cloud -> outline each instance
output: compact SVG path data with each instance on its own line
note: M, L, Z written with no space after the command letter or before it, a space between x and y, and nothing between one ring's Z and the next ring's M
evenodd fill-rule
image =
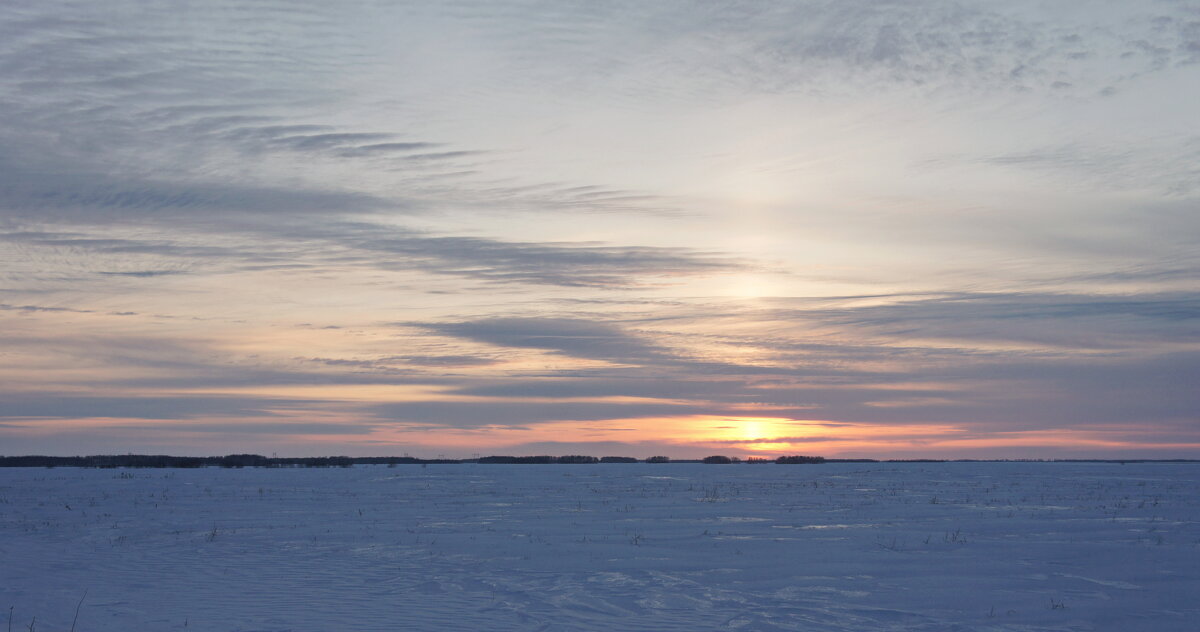
M481 449L481 456L501 455L524 456L541 455L560 456L578 454L600 457L605 456L626 456L644 459L655 455L674 454L679 458L691 458L697 456L683 451L684 456L680 456L680 446L668 442L654 441L579 441L535 441Z
M8 218L21 218L28 221L71 220L85 223L129 222L136 219L177 219L181 217L202 221L217 215L236 216L247 214L296 215L360 212L401 206L395 201L385 201L371 195L358 192L261 186L221 182L155 180L97 173L35 171L18 166L0 155L0 207Z
M84 310L55 306L22 305L0 304L0 310L7 311L36 312L56 312L79 313L93 313L93 310Z
M492 53L530 60L526 81L569 87L584 83L559 76L572 64L582 76L600 75L610 83L625 81L629 88L656 77L655 93L689 90L711 98L737 92L808 92L859 93L870 89L903 87L929 91L1066 91L1090 95L1088 85L1119 85L1136 76L1196 61L1194 21L1180 5L1109 6L1104 11L1059 7L1052 16L1033 2L1016 2L989 6L946 0L899 3L830 3L804 2L737 4L666 2L644 9L616 8L583 14L565 10L528 29L528 35ZM501 18L479 23L493 33L511 28L512 23Z
M161 276L167 276L185 274L183 270L134 270L132 271L101 271L99 274L110 276L118 276L142 278L147 278Z
M497 359L467 355L392 355L369 360L336 358L296 358L302 361L336 367L345 367L395 373L400 374L405 372L401 367L441 368L445 369L456 368L489 366L497 363Z
M371 405L365 409L378 424L387 421L426 424L436 426L460 428L475 428L485 426L520 426L561 421L594 421L629 418L665 417L702 414L711 410L701 405L645 403L555 402L542 402L538 403L498 401L484 402L419 401Z
M753 399L746 379L698 379L687 374L666 375L660 374L651 379L641 371L630 374L614 375L610 372L592 373L565 375L557 378L483 379L464 384L453 390L456 394L480 397L513 398L575 398L636 397L656 399L708 399L736 403Z
M207 226L212 238L225 233L224 241L244 244L220 246L197 242L195 233L186 241L160 227L163 238L134 239L92 236L79 232L14 231L0 234L0 241L118 255L149 255L175 260L192 258L212 262L223 260L232 265L263 263L342 268L349 266L388 270L418 270L442 276L454 276L496 284L525 284L569 287L628 288L673 281L682 278L726 273L749 267L749 262L715 253L668 247L624 247L592 243L524 242L472 237L434 235L380 224L326 222L317 217L305 222L294 219L283 226L244 224L235 227ZM307 245L316 242L329 247L315 254ZM164 266L152 269L177 270ZM97 268L98 273L113 272Z
M816 444L834 442L852 441L856 438L852 436L775 436L766 438L750 439L711 440L710 443L723 444L733 446L752 446L758 444L773 444L777 443L796 444ZM911 438L910 434L905 438ZM932 437L937 435L926 435Z
M0 334L0 342L10 359L0 367L11 371L22 358L43 368L42 374L21 378L23 390L8 393L15 398L25 391L34 396L45 390L47 400L57 397L62 371L82 373L67 381L75 385L125 396L167 393L170 398L195 389L212 389L293 386L389 385L436 384L444 383L446 378L387 363L375 365L348 360L277 358L266 358L225 348L227 341L218 336L185 326L188 336L174 336L159 332L153 325L143 326L133 334L115 326L104 314L67 309L69 313L98 315L97 322L72 322L68 333L62 323L37 321L26 326L26 331ZM128 318L153 323L154 318L134 315Z
M204 258L227 258L242 254L238 249L226 246L185 244L178 241L163 239L133 239L89 236L85 233L54 233L34 231L14 231L0 234L0 242L6 242L15 244L84 250L103 253L129 255L146 254L169 257Z
M131 418L138 419L175 419L208 418L215 416L261 417L276 416L276 409L310 407L321 402L316 400L298 399L281 399L257 397L211 396L118 397L84 396L44 392L32 394L1 393L0 418L23 419Z
M372 265L385 269L417 268L437 274L459 276L494 283L513 283L579 287L605 287L620 288L646 284L650 278L660 281L683 277L725 273L747 267L748 263L728 256L683 248L610 246L592 243L542 243L506 241L475 237L425 235L401 230L357 226L343 238L343 243L373 255Z
M1189 292L1123 295L1092 295L1061 293L1012 292L1008 293L961 293L938 297L896 301L879 305L793 312L799 316L889 337L958 340L965 344L1007 341L1085 349L1120 349L1156 342L1200 342L1200 296Z
M1125 140L1119 147L1076 141L1054 146L1046 146L982 158L981 163L1018 169L1042 175L1053 182L1074 182L1076 186L1097 187L1119 190L1151 190L1172 196L1186 196L1196 193L1200 186L1200 137L1195 135L1135 144Z
M162 433L207 433L236 436L241 435L264 435L268 437L293 437L297 435L370 435L375 429L372 425L361 423L350 424L293 422L248 422L243 420L231 423L200 423L189 421L185 423L123 425L117 424L105 427L110 430L141 432L153 434Z
M935 297L909 296L849 298L840 310L817 300L809 309L759 311L711 318L702 306L690 324L705 323L704 330L758 331L772 323L790 322L797 333L811 327L821 332L819 341L807 341L784 329L774 340L729 334L720 343L773 349L773 367L705 362L684 349L708 340L674 336L665 339L660 331L631 331L614 322L559 318L498 318L423 326L439 334L499 347L542 350L558 355L614 363L621 368L568 368L542 375L464 380L454 393L516 402L529 397L571 398L634 397L654 401L686 402L710 413L901 425L937 422L1015 430L1127 421L1186 418L1200 407L1187 385L1200 377L1200 364L1194 352L1177 350L1180 341L1194 342L1200 304L1188 293L1113 296L1035 293L961 294ZM831 343L831 330L839 340L872 339L873 344Z
M491 358L467 355L403 355L401 356L390 356L380 360L385 362L394 361L419 366L435 368L439 367L450 368L480 366L486 366L496 364L498 360Z
M547 350L572 357L626 363L653 362L673 358L667 350L648 343L612 324L602 322L557 318L498 318L467 322L423 325L423 327L441 334L463 338L496 346Z
M305 135L283 136L270 139L270 145L294 151L323 150L333 148L343 149L348 147L355 147L362 143L375 143L391 139L391 134L367 133L323 133Z
M438 143L422 142L385 142L365 145L361 145L343 149L338 154L345 157L352 157L373 156L391 154L406 154L416 151L432 149L442 145Z

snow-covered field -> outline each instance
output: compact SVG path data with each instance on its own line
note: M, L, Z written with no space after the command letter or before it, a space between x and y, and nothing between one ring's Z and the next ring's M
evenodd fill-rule
M344 469L222 469L170 470L0 469L0 617L12 607L12 629L49 632L69 630L79 601L78 632L179 630L214 631L448 630L1147 630L1200 630L1200 464L883 463L806 465L500 465L360 466Z

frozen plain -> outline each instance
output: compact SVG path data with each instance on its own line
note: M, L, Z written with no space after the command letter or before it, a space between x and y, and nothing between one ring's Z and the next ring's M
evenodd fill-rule
M1002 463L883 463L804 465L699 464L358 466L341 469L0 469L0 617L12 611L12 629L51 632L69 630L81 596L77 632L180 630L210 631L451 630L1047 630L1192 631L1200 629L1200 464Z

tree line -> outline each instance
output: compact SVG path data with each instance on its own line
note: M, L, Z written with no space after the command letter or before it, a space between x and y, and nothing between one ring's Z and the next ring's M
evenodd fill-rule
M0 467L73 467L96 468L191 468L214 467L236 468L251 467L348 467L357 463L417 462L419 460L402 457L390 457L380 460L374 457L360 458L342 456L277 458L253 454L235 454L223 456L193 457L180 456L123 454L125 455L98 455L65 457L49 456L22 456L0 457Z
M469 463L492 464L537 464L656 463L686 463L729 464L741 462L737 457L715 455L696 460L674 460L665 456L653 456L643 460L632 457L618 456L597 457L584 455L492 456L469 459L425 459L407 456L397 457L360 457L338 456L312 457L268 457L256 454L234 454L222 456L193 457L183 456L124 454L120 455L60 456L0 456L0 467L72 467L95 468L190 468L213 467L233 468L256 467L348 467L358 464L446 464ZM748 463L806 464L824 463L827 459L817 456L785 456L772 460L757 458L747 459Z

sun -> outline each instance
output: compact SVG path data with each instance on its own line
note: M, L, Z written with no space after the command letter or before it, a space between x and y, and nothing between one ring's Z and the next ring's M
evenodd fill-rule
M744 420L740 422L738 432L742 440L752 441L762 439L766 437L768 424L763 421L754 419L755 420Z
M787 445L773 439L795 435L794 421L789 419L766 417L727 417L711 421L706 439L737 444L739 448L753 452L775 450Z

